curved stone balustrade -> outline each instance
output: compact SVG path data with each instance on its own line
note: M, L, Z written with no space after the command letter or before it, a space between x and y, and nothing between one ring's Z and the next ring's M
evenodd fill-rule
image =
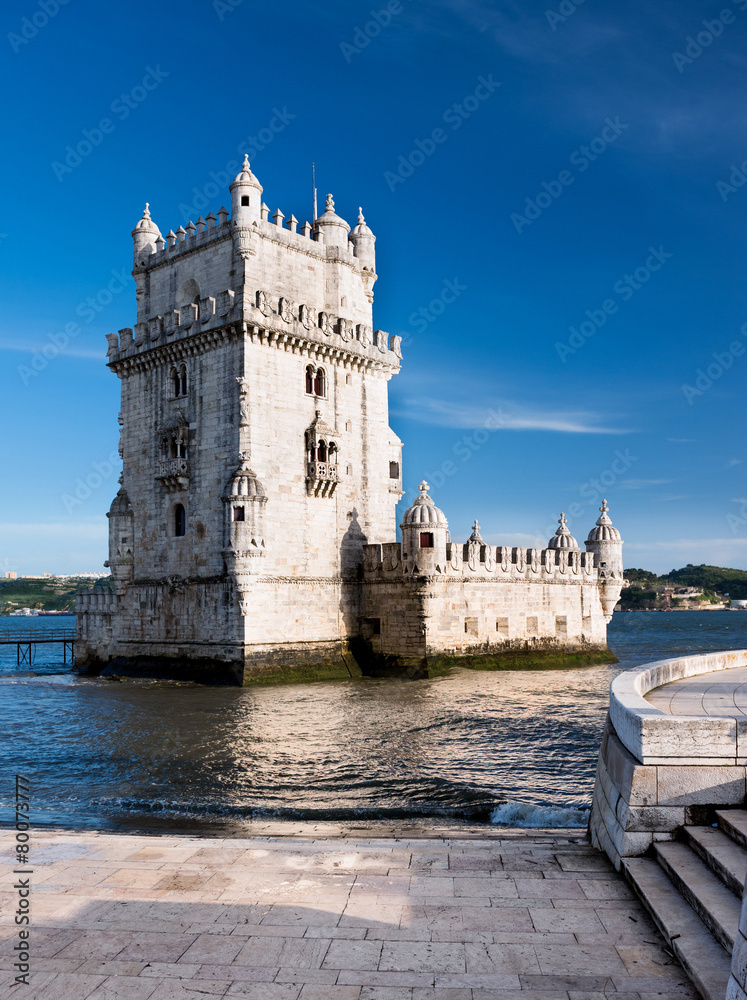
M643 697L657 687L681 679L747 665L747 649L660 660L620 674L611 683L609 711L600 750L590 820L590 839L620 868L622 858L644 854L654 841L672 840L680 827L697 824L709 807L744 805L747 756L747 721L726 716L671 715L657 709Z

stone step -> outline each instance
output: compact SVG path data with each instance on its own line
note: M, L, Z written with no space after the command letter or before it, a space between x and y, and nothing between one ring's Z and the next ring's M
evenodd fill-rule
M709 929L719 944L731 954L741 914L741 902L720 880L687 844L672 842L654 844L654 851L656 859L682 895Z
M684 832L690 847L736 896L741 900L747 872L747 850L734 841L724 832L718 828L694 826L684 828Z
M627 858L622 861L623 871L671 949L702 996L704 1000L724 1000L730 971L730 955L715 939L695 912L678 891L660 866L653 860L646 858Z
M729 809L727 810L716 810L716 815L719 827L734 841L742 847L747 849L747 811L740 809Z

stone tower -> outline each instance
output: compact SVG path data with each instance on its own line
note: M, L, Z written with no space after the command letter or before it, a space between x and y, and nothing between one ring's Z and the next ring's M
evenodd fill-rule
M224 209L162 236L147 207L133 232L133 271L137 292L137 323L109 337L108 365L121 381L121 446L124 466L122 486L110 510L110 563L114 592L100 608L82 600L76 662L93 670L116 658L115 668L190 675L194 672L229 680L289 663L345 668L340 656L359 624L357 579L364 545L394 537L396 505L401 495L401 443L389 427L387 382L400 369L399 339L372 328L375 240L361 213L354 231L336 212L331 194L314 227L276 210L271 223L260 184L246 160L230 187L231 215Z
M244 683L291 667L299 677L348 676L356 668L406 671L419 677L457 658L465 665L502 666L527 656L574 664L610 660L605 631L622 588L622 539L608 516L606 500L582 552L561 514L558 530L543 549L485 544L476 521L467 543L452 542L446 515L435 505L425 481L401 521L402 543L396 541L395 507L402 493L401 444L388 423L388 380L400 370L400 338L373 329L372 308L376 272L375 239L360 210L352 232L328 194L324 213L311 225L276 210L270 220L262 188L246 160L230 187L231 205L163 236L146 209L132 233L137 324L108 336L108 366L121 379L121 487L109 510L111 585L80 595L77 607L76 665L86 670Z

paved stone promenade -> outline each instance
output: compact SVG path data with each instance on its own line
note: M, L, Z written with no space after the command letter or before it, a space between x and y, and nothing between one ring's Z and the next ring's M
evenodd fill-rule
M32 837L31 984L3 993L19 1000L204 1000L215 997L261 1000L557 1000L679 1000L698 996L622 879L579 832L512 831L471 826L409 828L374 825L363 828L301 824L255 824L242 839L37 832ZM11 830L1 830L3 970L8 970L15 941ZM4 971L0 986L9 987L14 976Z

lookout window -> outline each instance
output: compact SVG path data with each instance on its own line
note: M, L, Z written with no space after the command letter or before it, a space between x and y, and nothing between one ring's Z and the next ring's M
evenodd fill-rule
M250 203L250 201L249 196L245 195L244 195L242 196L241 197L241 206L244 207L248 207Z
M172 368L171 373L172 391L173 397L178 397L187 395L187 372L186 365L182 364L181 366Z
M233 509L233 522L243 522L245 519L245 508L242 506L235 506Z
M465 634L473 636L478 636L478 619L474 617L465 618L464 627Z
M433 533L429 532L420 532L420 549L434 548L434 538Z
M399 479L399 462L389 462L389 475L391 479Z
M186 531L186 518L185 509L182 504L177 504L174 509L174 535L177 537L181 537L185 535Z

